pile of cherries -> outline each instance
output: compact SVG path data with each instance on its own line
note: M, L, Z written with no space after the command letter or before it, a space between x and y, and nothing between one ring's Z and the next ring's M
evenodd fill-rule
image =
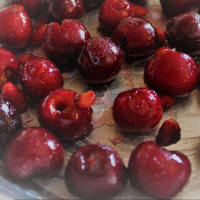
M65 153L62 143L65 141L82 139L93 131L92 117L93 113L92 105L96 102L96 95L94 91L87 91L81 94L69 89L63 89L64 80L61 72L70 68L72 59L83 79L90 85L100 85L109 83L118 75L126 59L131 62L149 58L144 70L144 79L149 88L135 88L118 94L113 105L113 118L118 128L123 132L138 134L145 133L155 128L161 120L164 111L172 106L175 102L176 98L188 96L196 86L199 78L199 66L190 55L196 53L200 50L200 15L196 12L186 12L193 8L200 8L199 0L160 0L164 13L169 19L166 32L162 31L143 18L147 13L145 6L148 2L141 0L130 2L126 0L106 0L102 3L99 13L100 30L107 35L113 34L112 38L100 36L92 37L84 25L77 19L84 14L84 3L80 0L13 0L13 4L0 10L0 43L4 46L0 48L0 145L5 151L3 158L7 169L12 176L19 180L25 180L36 175L56 175L64 165ZM179 152L167 150L161 147L177 143L181 137L179 123L170 119L165 121L159 130L155 141L142 142L133 150L127 169L116 151L108 146L100 144L90 144L82 147L73 154L65 169L65 181L68 188L75 195L87 198L107 198L115 196L124 190L128 179L133 187L152 197L162 199L172 198L182 189L189 179L191 172L190 162L186 156ZM41 127L22 128L21 114L26 112L31 104L38 104L38 117ZM40 57L27 53L21 54L17 58L13 52L23 50L28 47L41 46L47 57ZM31 17L38 17L34 25Z

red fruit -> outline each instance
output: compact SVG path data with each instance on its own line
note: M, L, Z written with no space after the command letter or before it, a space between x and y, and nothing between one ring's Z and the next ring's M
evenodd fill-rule
M124 55L122 50L117 46L108 38L97 36L99 37L94 37L88 40L82 50L78 60L79 64L78 68L80 73L85 80L89 83L96 84L106 83L114 79L115 77L119 72L124 61Z
M39 17L36 21L34 25L34 30L36 31L44 25L48 23L47 19L43 16L41 17Z
M26 47L30 40L32 32L32 23L23 6L17 5L12 5L12 6L4 8L0 10L0 43L10 48L19 49Z
M49 24L48 25L46 30L43 36L43 45L42 43L43 48L48 55L50 57L57 63L58 61L58 63L70 56L76 54L74 55L79 54L82 47L90 37L90 35L86 28L77 20L69 19L65 19L60 26L58 23L53 22Z
M84 14L84 8L82 0L58 0L60 1L45 0L44 7L44 8L47 12L48 15L54 19L58 21L62 21L64 19L76 19L80 17Z
M166 36L165 32L161 30L157 27L155 27L156 31L158 35L159 40L161 44L165 44L166 42Z
M172 17L185 12L190 10L193 6L194 8L195 2L197 0L160 0L163 12L166 16L171 17Z
M128 0L105 0L105 1L101 7L99 15L99 19L101 28L108 31L114 31L117 26L121 20L131 15L131 9L130 4Z
M22 126L20 115L17 111L14 104L6 97L2 95L0 97L0 143L1 147L9 141L13 136Z
M131 11L131 15L129 16L141 17L146 15L147 13L147 9L146 9L143 7L133 3L130 3Z
M10 82L8 82L4 84L2 88L2 94L10 100L16 108L19 113L23 113L27 111L28 107L27 106L26 100L23 93L22 92L17 86Z
M79 107L85 109L83 108L87 108L91 106L95 103L96 99L96 95L94 91L91 91L87 92L80 94L78 102L78 105Z
M151 24L151 23L145 20L139 18L133 17L128 17L120 22L120 23L115 31L114 36L114 41L119 45L121 45L122 49L126 52L126 56L129 57L135 58L136 57L146 57L152 54L158 48L159 44L158 36L155 29Z
M62 167L64 163L64 149L59 141L52 133L47 130L43 128L25 128L18 132L18 133L13 139L9 145L5 157L5 164L10 174L14 177L22 180L27 179L33 176L42 174L43 175L53 175L57 173Z
M16 81L18 77L19 65L18 59L16 57L12 52L3 48L0 48L0 86L1 88L3 84L8 81Z
M170 96L163 95L159 95L160 99L162 104L163 110L166 110L169 109L173 104L174 106L175 100L176 99Z
M39 46L42 45L43 39L43 37L48 25L46 24L44 25L34 32L32 37L32 41L35 45Z
M136 88L138 89L134 89L120 93L116 98L114 102L113 109L113 116L116 123L119 128L124 131L129 132L138 132L147 131L155 127L159 122L162 117L162 105L160 100L157 94L152 90L151 90L144 88Z
M21 67L20 76L21 83L23 88L26 93L36 100L39 100L49 94L49 92L63 87L63 79L62 75L59 70L55 65L54 63L47 59L38 57L34 57L26 62L24 66Z
M176 48L181 51L190 53L196 51L200 50L200 15L196 13L186 13L175 17L168 21L167 30L166 29L166 34L168 41L171 46Z
M19 4L25 7L25 8L30 15L34 16L39 14L41 7L41 0L14 0L14 3Z
M96 144L89 144L82 147L76 152L72 155L70 160L67 166L65 174L65 181L70 191L75 195L87 198L108 198L116 195L122 191L125 187L126 183L126 176L125 167L121 159L117 153L110 147L104 145Z
M20 64L24 65L27 61L32 60L34 58L38 58L38 57L34 55L29 53L26 53L22 55L19 57L19 60Z
M144 74L146 83L151 87L160 93L176 97L181 96L185 96L189 94L195 87L197 83L198 79L199 72L199 68L191 57L183 53L177 52L165 47L160 49L159 49L151 59L148 65L145 70Z
M93 109L90 107L93 100L93 96L88 98L89 103L87 108L84 104L84 108L81 108L79 99L81 98L83 94L79 95L79 94L73 91L69 90L57 90L52 92L45 98L43 100L40 105L38 115L39 119L42 124L56 133L60 138L67 140L76 140L81 138L91 133L92 129L92 124L91 124Z
M156 143L161 146L166 146L177 143L180 139L181 136L180 133L181 130L179 124L174 120L171 119L169 120L164 121L162 125L156 138Z
M130 180L132 187L136 188L140 190L146 194L157 199L170 199L175 196L179 192L180 192L189 179L191 172L191 167L189 159L181 153L173 151L169 151L160 147L151 141L146 141L148 142L143 142L136 147L131 156L129 162L129 174Z

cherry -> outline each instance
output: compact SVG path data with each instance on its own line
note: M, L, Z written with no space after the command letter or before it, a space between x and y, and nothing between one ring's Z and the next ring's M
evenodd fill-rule
M196 13L187 13L180 15L169 20L168 22L166 34L168 41L171 46L176 48L181 51L190 53L196 51L200 50L200 15Z
M160 0L162 8L164 14L169 17L173 17L177 15L185 12L190 10L195 5L196 1L197 0Z
M56 133L60 137L65 140L76 140L81 138L91 133L92 129L92 123L91 123L93 111L91 107L95 100L95 94L94 92L79 94L73 91L69 90L63 90L59 89L61 90L56 90L52 92L45 98L43 100L40 105L38 113L39 121L45 126Z
M97 144L90 144L82 147L72 155L70 160L67 166L65 174L65 179L67 186L72 193L79 196L87 198L108 198L114 196L124 190L126 184L126 180L125 167L121 159L115 150L108 146Z
M163 95L159 95L162 105L164 111L168 109L175 104L175 98L171 97L172 96Z
M27 14L27 13L23 7L19 5L11 5L11 6L4 8L0 10L0 43L10 48L19 49L26 47L30 40L32 32L32 23L30 18Z
M12 1L16 4L19 4L23 6L24 6L27 11L31 16L35 16L39 14L40 13L41 5L41 0L16 0Z
M15 55L10 51L6 49L2 48L0 48L0 86L1 88L3 84L8 81L16 81L18 77L19 66L19 62Z
M159 49L151 59L147 67L146 67L144 75L146 83L151 87L157 91L164 94L177 97L184 96L188 95L195 87L197 83L199 74L199 68L191 57L183 53L177 52L170 49L166 47L162 47L164 48Z
M82 0L59 0L59 2L57 1L48 0L44 0L44 9L46 10L48 15L55 20L60 21L61 21L64 19L76 19L80 17L84 14L84 8Z
M22 180L27 179L39 174L46 175L53 175L57 173L62 167L64 163L64 149L59 141L52 133L45 129L41 128L31 127L32 128L27 128L20 130L16 136L13 139L8 146L5 157L5 164L9 172L14 178Z
M32 37L32 41L35 45L39 46L42 45L43 40L43 36L46 30L48 25L46 24L45 24L42 26L37 30L33 33Z
M21 83L25 92L35 100L39 100L49 94L49 92L63 87L63 79L62 75L57 67L49 60L44 58L36 57L33 56L33 58L28 60L25 64L21 67L20 76Z
M82 76L88 83L97 84L105 83L109 82L115 78L115 77L119 72L124 61L124 55L121 49L117 46L108 38L97 36L99 37L94 37L88 40L83 48L82 47L81 53L78 60L79 61L79 65L78 67L79 71Z
M16 109L14 104L6 97L1 95L0 98L0 144L1 146L7 143L13 136L22 126L22 124L20 116Z
M42 45L43 48L49 57L55 61L53 62L59 63L66 59L66 57L69 57L73 55L77 55L79 54L82 47L90 37L90 35L86 28L77 20L70 19L66 19L62 21L61 25L55 22L50 23L47 27L42 39L43 40Z
M155 51L159 46L159 39L156 30L152 25L151 23L145 20L139 18L133 17L128 17L120 22L120 23L115 31L114 36L114 40L116 44L120 45L126 54L127 57L132 58L142 57L146 57L150 55L155 52Z
M177 143L180 139L181 137L180 132L181 130L179 124L174 120L171 119L169 120L164 121L160 129L159 130L158 134L156 138L156 143L160 145L161 146L166 146Z
M10 82L8 82L4 84L2 88L2 92L3 96L7 97L13 104L16 108L19 113L23 113L27 111L28 108L27 103L25 97L23 93L17 86Z
M141 17L145 16L147 13L147 9L142 6L138 5L134 3L130 3L131 11L131 15L129 16Z
M157 94L152 90L150 90L146 88L136 88L138 89L134 89L120 93L116 98L114 102L113 109L113 117L117 125L122 131L131 132L138 132L147 131L155 127L159 122L162 117L162 105L160 100Z
M129 162L129 175L131 184L133 188L136 188L148 195L157 199L170 199L176 195L184 186L187 182L190 176L191 172L191 167L189 159L181 153L173 151L169 151L160 147L154 142L150 141L146 141L138 145L132 153Z

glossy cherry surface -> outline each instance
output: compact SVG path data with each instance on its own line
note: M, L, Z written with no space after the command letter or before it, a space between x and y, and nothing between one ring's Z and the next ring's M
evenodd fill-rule
M145 70L144 74L146 83L151 87L160 93L165 94L176 97L188 95L196 86L199 74L199 68L192 58L186 54L174 51L166 47L162 47L164 48L159 49L151 59L148 65Z
M47 59L38 57L32 57L34 58L28 60L21 68L20 73L20 78L24 91L30 96L36 100L39 100L49 94L49 92L54 90L57 89L62 88L63 84L63 80L62 75L59 70L55 65L54 63Z
M77 20L71 19L66 19L62 21L61 25L55 22L48 24L47 28L43 36L43 41L42 46L45 51L49 57L55 61L56 63L60 63L63 60L75 54L75 55L79 54L82 47L90 37L90 35L86 28Z
M52 92L45 98L43 100L40 105L38 115L39 119L42 124L56 133L60 138L67 140L74 140L79 139L91 133L92 129L92 115L93 111L91 107L94 101L89 101L94 98L89 96L88 101L92 102L85 107L80 106L79 102L81 95L73 91L69 90L63 90L59 89L61 90L56 90Z
M41 7L41 1L43 0L16 0L12 1L16 4L19 4L23 6L24 6L28 13L32 16L38 15L40 13Z
M22 126L20 115L17 111L14 104L6 97L1 95L0 98L0 144L1 146L7 143Z
M15 55L10 51L4 48L0 48L0 86L1 88L3 84L8 81L16 81L18 78L19 66L20 68L19 62Z
M67 166L65 174L65 181L70 191L75 195L87 198L108 198L116 195L121 192L124 188L126 184L126 180L125 167L121 159L117 153L111 147L103 145L97 144L89 144L82 147L76 152L72 155L70 160Z
M168 23L167 27L166 34L169 44L179 50L184 52L188 52L188 53L200 50L200 15L196 13L187 13L180 15L169 20Z
M114 102L113 109L113 117L117 125L122 131L131 132L140 132L147 131L155 127L159 122L162 117L162 105L160 100L157 94L152 90L145 88L136 88L138 89L134 89L120 93L116 98Z
M187 182L190 176L191 172L191 167L189 159L181 153L164 149L157 145L152 141L146 141L138 145L132 153L129 162L129 175L131 184L133 188L137 188L144 193L154 198L159 199L170 199L176 195L184 186Z
M31 127L32 128L27 128L20 130L10 143L8 146L5 157L5 165L9 172L14 178L22 180L27 179L36 175L55 175L62 167L64 163L64 159L65 155L63 146L59 141L52 133L45 129L41 128Z
M185 12L190 10L191 8L195 6L196 0L160 0L163 11L164 14L169 17L172 17Z
M32 23L30 18L22 5L11 5L11 6L4 8L0 10L0 43L10 48L19 49L26 47L29 42L31 38L32 30Z
M140 57L146 57L152 54L158 48L159 42L158 36L156 31L155 29L150 22L147 21L140 18L132 17L128 17L120 22L120 23L115 31L114 36L114 40L117 44L121 46L125 53L127 57L133 58Z
M78 60L79 64L78 68L80 73L85 80L89 83L97 84L102 83L106 83L114 79L115 77L119 72L124 61L124 54L122 50L117 46L108 38L97 36L99 37L94 37L90 39L86 42L86 45L82 47L81 53Z

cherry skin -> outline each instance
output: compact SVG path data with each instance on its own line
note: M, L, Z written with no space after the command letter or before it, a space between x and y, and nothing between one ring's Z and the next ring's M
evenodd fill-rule
M93 128L91 123L93 110L90 106L93 104L95 99L93 95L89 95L82 99L83 95L70 90L63 90L59 89L61 90L56 90L52 92L47 96L43 100L40 105L38 115L40 123L57 134L61 138L65 140L76 140L86 136L91 132Z
M20 115L17 111L14 104L6 97L2 95L0 97L0 146L1 146L8 143L9 141L14 135L22 126Z
M88 40L83 48L82 47L81 53L78 60L79 64L78 68L80 73L85 80L89 83L94 84L100 84L109 82L114 79L119 72L124 61L124 54L122 50L117 46L108 38L97 36L99 37L94 37Z
M27 11L31 16L35 16L39 14L40 13L41 5L41 0L14 0L13 3L22 5L23 6L24 6Z
M130 182L133 188L136 188L148 195L156 199L170 199L175 196L179 192L180 192L189 179L191 172L191 167L189 159L181 153L173 151L169 151L162 148L153 141L146 141L138 145L132 153L129 162L129 174Z
M2 48L0 48L0 86L1 88L3 84L8 81L11 81L15 82L16 81L18 77L19 67L20 67L19 62L15 55L10 51L6 49Z
M20 180L24 180L40 174L45 175L55 175L62 167L64 163L64 159L65 155L63 147L59 141L52 133L45 129L41 128L31 127L32 128L27 128L20 130L10 143L8 146L5 157L5 164L11 176L15 178Z
M49 92L63 87L63 79L62 75L57 67L49 60L44 58L36 57L33 56L33 58L28 60L21 68L20 73L20 78L22 86L25 92L35 100L39 100L49 94Z
M113 117L117 125L122 131L129 132L142 132L147 131L155 127L159 122L162 117L162 105L160 100L157 94L152 90L145 88L136 88L138 89L134 89L120 93L116 98L114 102L113 109Z
M155 52L159 45L159 39L157 33L155 29L150 22L147 21L140 18L132 17L128 17L120 22L120 23L117 27L114 34L114 40L116 44L120 45L126 54L127 57L131 58L146 57L150 55Z
M90 35L86 28L77 20L71 19L66 19L62 21L61 25L55 22L49 23L43 36L43 38L42 47L47 54L54 62L59 63L67 57L71 57L71 56L79 54L82 47L90 37Z
M89 144L82 147L72 155L65 172L65 181L70 191L74 194L81 197L90 198L108 198L114 196L119 193L122 192L126 184L126 180L125 167L121 159L115 150L108 146L97 144Z
M191 57L183 53L177 52L165 47L159 49L151 59L148 65L145 69L144 77L147 84L155 90L161 93L161 94L165 94L171 96L177 97L189 95L195 87L197 83L199 74L199 68Z
M10 48L16 49L20 49L26 47L29 42L31 38L32 30L32 23L30 18L25 10L23 6L17 5L11 5L11 6L4 8L0 10L0 43Z
M163 12L167 17L173 17L177 15L188 11L193 7L194 7L194 6L196 2L196 0L160 0Z
M14 104L16 108L19 113L23 113L27 111L28 107L27 104L26 99L23 93L17 86L10 82L8 82L4 84L2 88L2 95L6 97Z
M187 53L194 52L200 50L200 15L196 13L187 13L180 15L169 20L168 22L166 34L169 44L179 50Z

